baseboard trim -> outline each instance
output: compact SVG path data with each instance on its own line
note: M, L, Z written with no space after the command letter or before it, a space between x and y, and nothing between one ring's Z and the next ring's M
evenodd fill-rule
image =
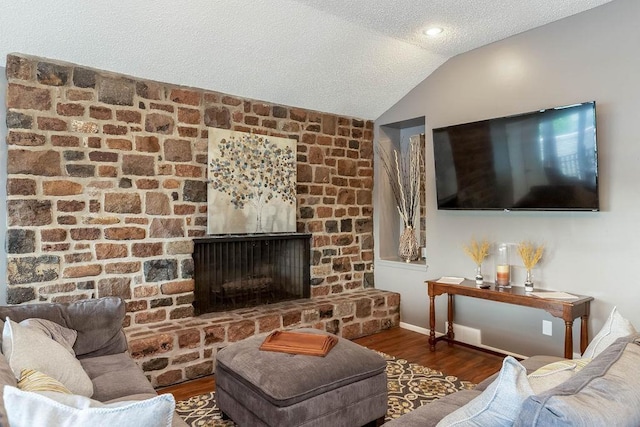
M505 356L509 355L521 360L529 357L523 355L505 350L482 344L477 345L461 342L454 339L453 343L493 354ZM429 329L418 326L403 322L400 322L399 326L404 329L410 330L424 335L429 336L430 331ZM443 337L445 334L436 331L436 337Z
M416 332L428 336L430 332L429 329L403 322L400 322L399 325L401 328ZM436 331L436 336L439 336L444 335L443 334Z

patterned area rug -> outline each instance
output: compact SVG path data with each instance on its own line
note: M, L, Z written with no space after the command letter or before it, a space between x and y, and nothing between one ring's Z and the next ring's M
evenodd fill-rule
M387 361L386 369L388 381L388 408L386 417L387 421L401 416L429 402L459 390L475 388L475 384L467 381L460 381L457 377L449 376L437 371L384 354L380 353ZM176 411L191 427L212 427L235 426L234 422L222 420L221 414L215 403L215 393L212 392L190 398L190 399L176 402Z

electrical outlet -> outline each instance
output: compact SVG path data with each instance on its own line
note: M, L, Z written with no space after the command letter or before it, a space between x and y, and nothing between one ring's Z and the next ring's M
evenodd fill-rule
M545 335L552 336L552 322L547 320L543 320L542 323L542 333Z

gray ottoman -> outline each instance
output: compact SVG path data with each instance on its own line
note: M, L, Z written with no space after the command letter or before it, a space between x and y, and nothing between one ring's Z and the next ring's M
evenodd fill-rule
M387 409L386 361L373 351L341 338L332 350L324 357L297 355L258 350L267 335L262 334L230 345L218 352L216 360L215 377L217 403L221 411L242 427L266 426L291 427L295 426L316 427L352 427L383 422ZM296 331L323 334L327 333L312 329L301 329Z

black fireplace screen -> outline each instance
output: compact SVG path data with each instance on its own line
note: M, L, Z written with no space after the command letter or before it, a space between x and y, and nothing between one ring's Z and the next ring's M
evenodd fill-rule
M310 297L310 234L298 233L277 233L279 234L240 235L200 238L194 240L195 310L196 314L250 307L282 301Z

